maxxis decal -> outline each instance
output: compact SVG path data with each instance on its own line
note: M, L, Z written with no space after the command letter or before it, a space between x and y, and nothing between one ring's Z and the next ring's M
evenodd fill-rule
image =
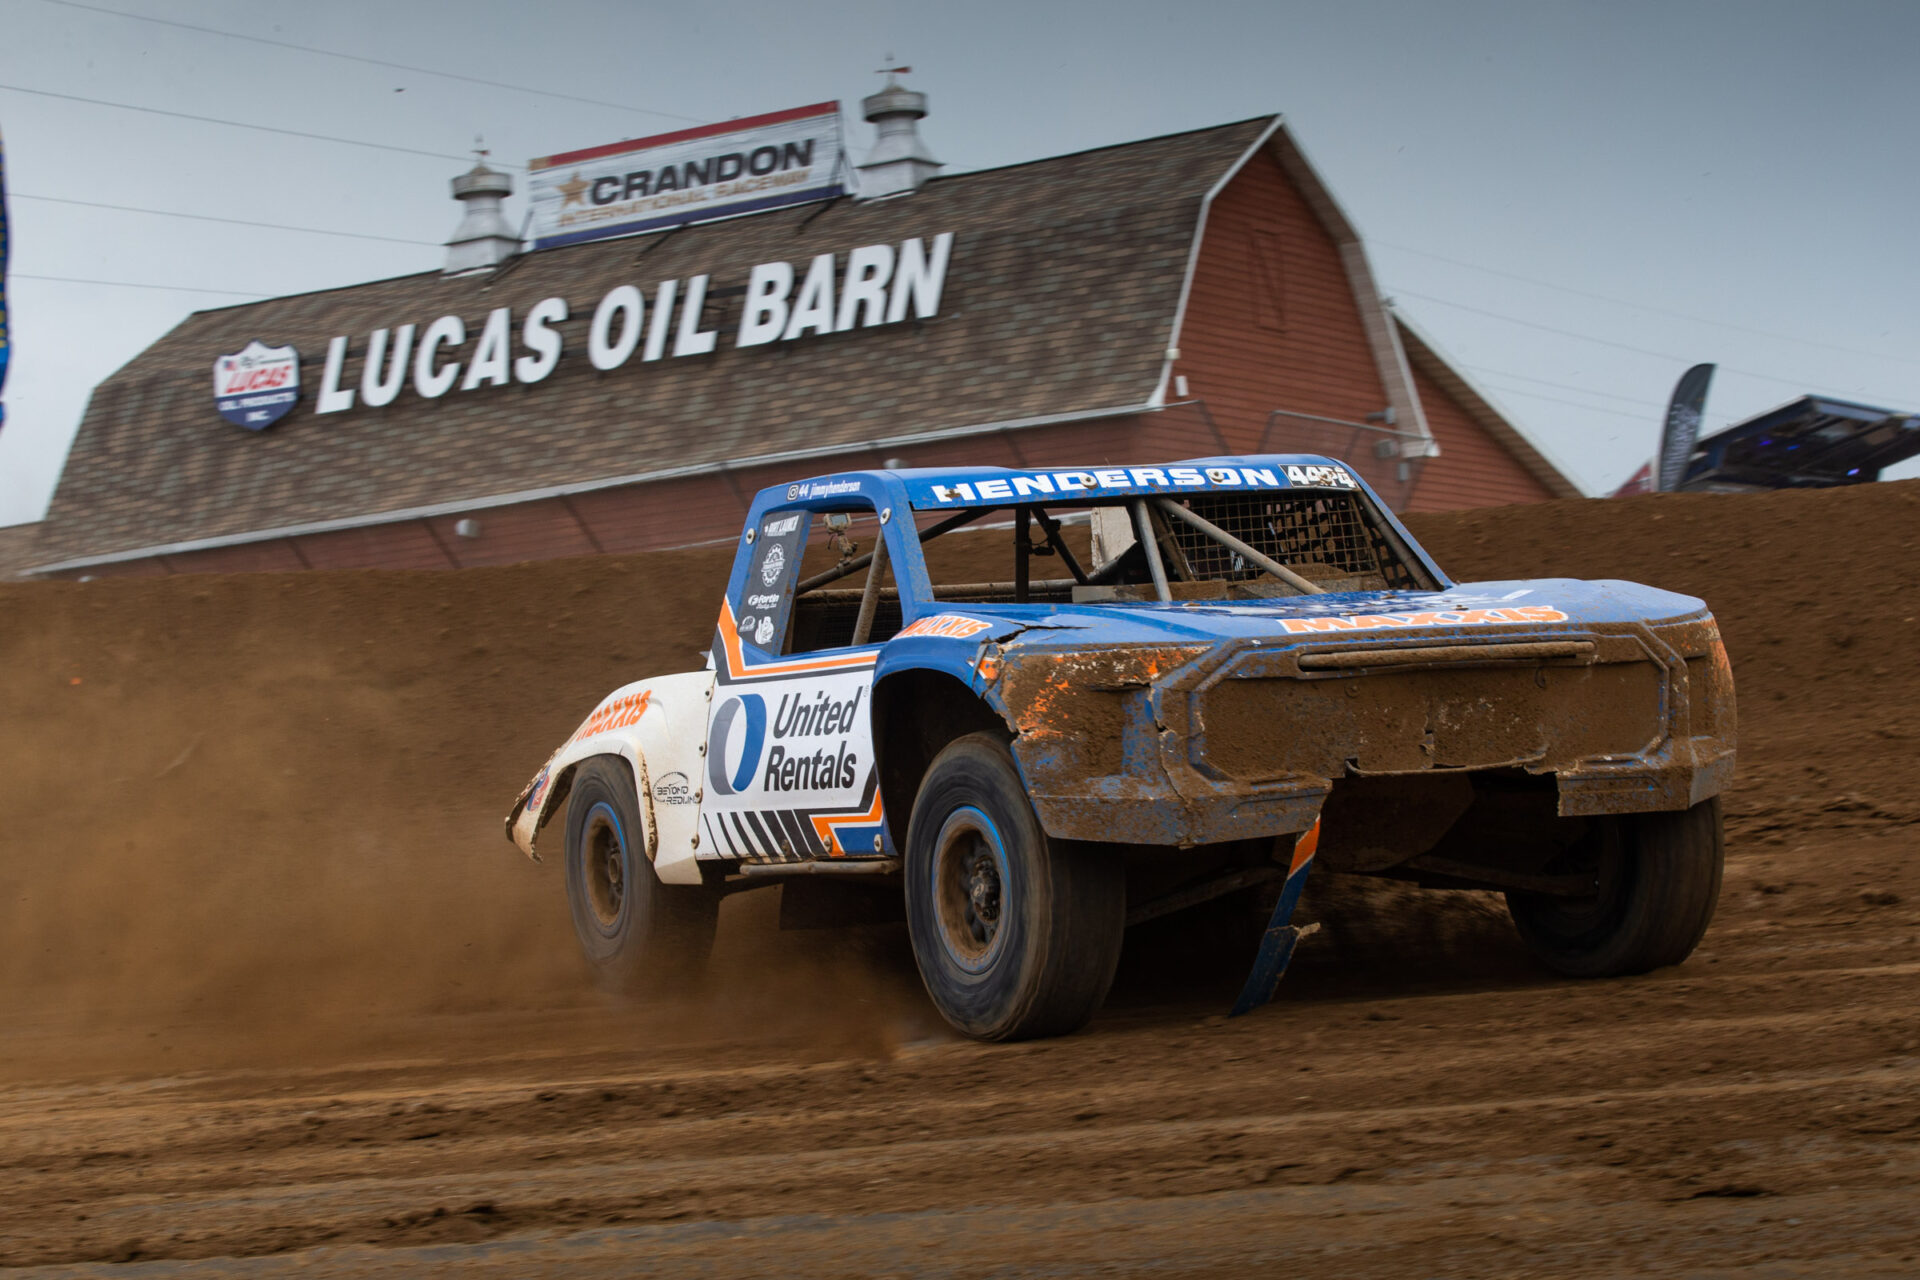
M1524 623L1551 623L1568 621L1568 615L1553 606L1510 606L1499 608L1431 611L1427 612L1290 618L1282 621L1283 630L1290 634L1300 634L1407 628L1445 627Z
M940 614L923 618L902 629L895 638L929 635L965 639L987 629L993 624L957 614Z
M636 694L611 698L594 710L569 739L569 744L600 733L628 727L638 722L650 705L651 689Z

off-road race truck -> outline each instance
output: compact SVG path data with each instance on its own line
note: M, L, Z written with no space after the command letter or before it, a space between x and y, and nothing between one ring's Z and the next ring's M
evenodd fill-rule
M1723 868L1720 795L1733 777L1735 729L1733 677L1713 618L1702 601L1619 580L1450 581L1352 468L1322 456L1215 457L1153 467L853 471L765 489L751 503L705 670L626 684L599 704L523 790L506 821L512 841L534 858L557 820L573 921L590 965L613 987L670 990L706 955L724 894L783 884L783 920L858 919L861 905L903 910L926 991L954 1028L984 1040L1066 1033L1083 1026L1105 999L1128 925L1232 894L1279 890L1239 1009L1268 1000L1299 934L1288 919L1312 864L1443 887L1503 891L1519 935L1543 963L1568 976L1618 976L1682 962L1706 931Z

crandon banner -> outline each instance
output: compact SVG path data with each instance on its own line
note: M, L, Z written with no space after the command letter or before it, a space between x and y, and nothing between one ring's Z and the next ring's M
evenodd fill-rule
M299 381L298 356L294 346L268 347L254 339L239 353L219 356L214 365L214 387L218 412L228 421L253 430L262 430L287 414L298 397Z
M530 162L531 236L536 250L675 225L691 221L821 199L843 193L843 145L839 103L835 101L536 159Z

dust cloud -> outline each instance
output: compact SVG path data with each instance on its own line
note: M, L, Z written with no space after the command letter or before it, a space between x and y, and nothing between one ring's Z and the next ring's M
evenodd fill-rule
M557 866L529 864L502 837L500 819L519 786L604 692L639 675L698 667L732 548L459 572L211 576L0 586L0 1023L8 1027L0 1070L190 1068L222 1062L310 1060L335 1052L450 1053L449 1019L528 1011L548 1012L553 1042L661 1043L762 1035L860 1054L937 1034L898 930L781 935L759 894L729 901L714 966L701 987L648 1005L612 1003L591 990L572 944ZM1706 597L1719 615L1742 687L1743 755L1732 833L1760 833L1806 809L1847 804L1858 788L1911 795L1920 766L1893 708L1912 701L1917 556L1863 557L1857 549L1912 538L1920 481L1857 489L1730 498L1678 494L1416 517L1411 524L1456 579L1553 575L1632 578ZM1299 963L1361 972L1382 956L1504 981L1517 953L1496 900L1327 880L1307 904L1326 926Z

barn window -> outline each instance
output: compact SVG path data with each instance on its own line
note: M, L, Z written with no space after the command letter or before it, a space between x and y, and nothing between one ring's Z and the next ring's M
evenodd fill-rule
M1254 319L1259 327L1273 331L1284 331L1283 284L1279 236L1271 230L1255 229L1250 233L1249 256L1254 287Z

